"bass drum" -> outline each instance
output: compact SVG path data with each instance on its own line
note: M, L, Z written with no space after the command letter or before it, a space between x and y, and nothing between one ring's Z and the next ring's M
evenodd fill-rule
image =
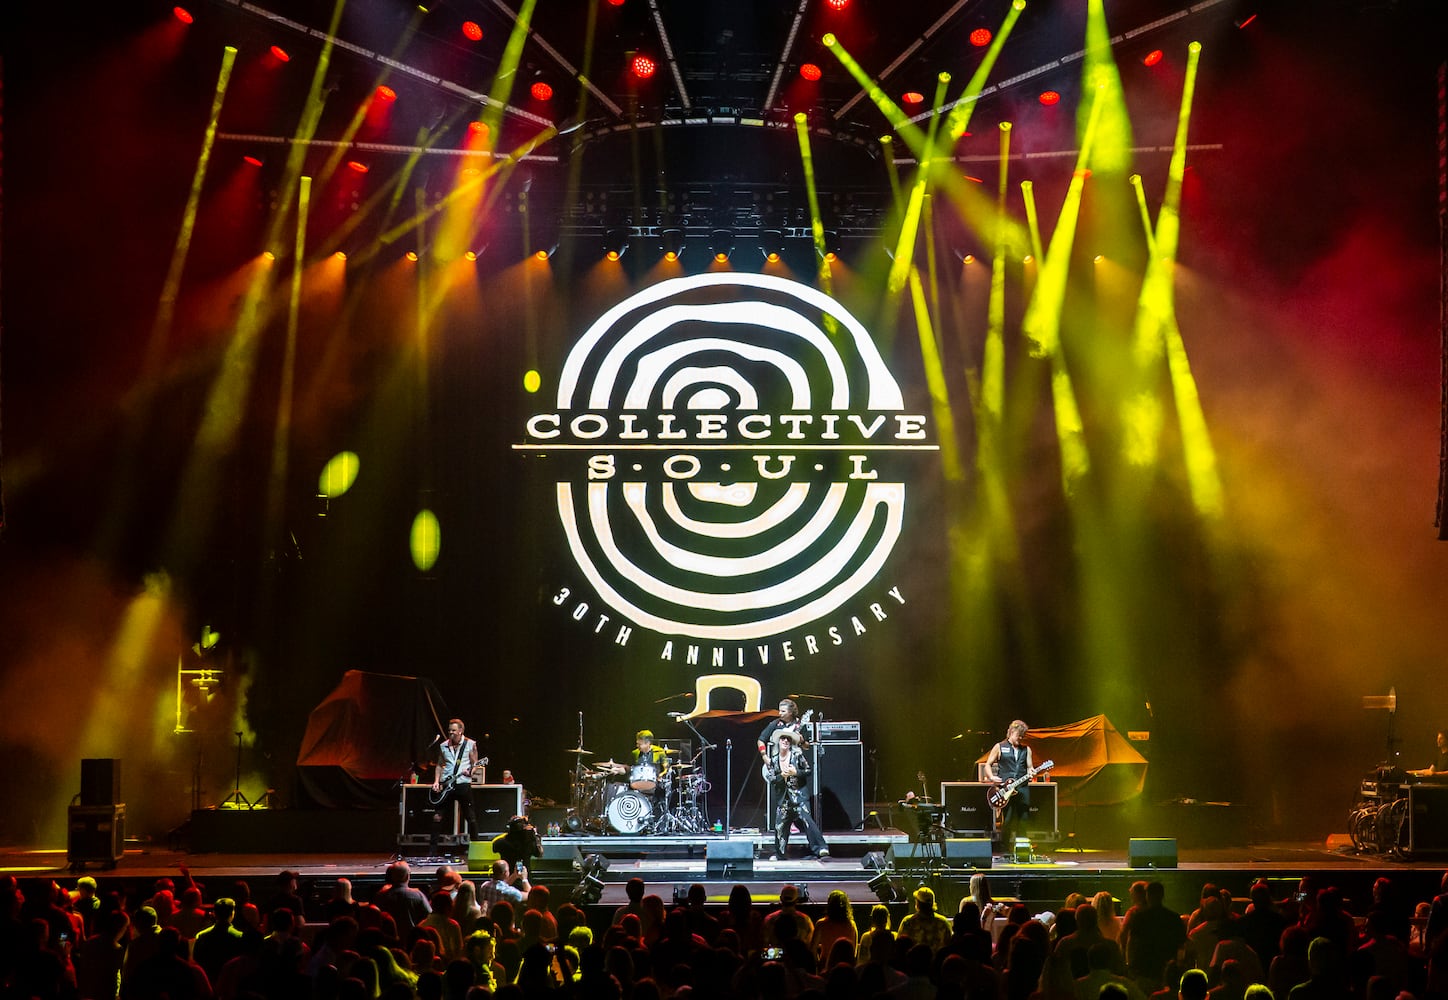
M653 806L647 797L627 788L620 787L619 792L613 796L607 808L606 813L609 826L615 831L622 834L637 834L650 822Z

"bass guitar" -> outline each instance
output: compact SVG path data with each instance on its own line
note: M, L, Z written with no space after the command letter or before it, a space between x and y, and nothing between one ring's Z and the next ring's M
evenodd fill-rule
M1036 767L1029 770L1024 775L1005 784L992 788L988 794L988 804L992 809L999 810L1016 794L1021 786L1030 781L1037 775L1048 771L1054 767L1054 762L1049 760Z
M761 771L766 782L775 782L784 777L793 776L794 772L790 759L794 749L803 744L802 729L812 722L814 709L807 710L798 724L776 730L771 739L771 746L767 748L768 758L762 764Z

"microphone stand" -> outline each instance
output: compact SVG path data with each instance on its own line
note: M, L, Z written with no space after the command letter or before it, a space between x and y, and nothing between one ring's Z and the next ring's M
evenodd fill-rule
M725 833L726 839L732 835L731 811L732 799L732 739L726 738L726 784L725 807Z
M708 751L718 749L717 745L709 742L684 713L668 713L676 722L684 724L694 735L699 740L699 750L701 755L700 776L702 781L707 785L708 761ZM703 819L706 829L709 825L707 803L707 795L704 795Z

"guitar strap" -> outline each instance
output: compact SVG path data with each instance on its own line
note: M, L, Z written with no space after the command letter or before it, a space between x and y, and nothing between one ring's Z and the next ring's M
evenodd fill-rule
M466 737L458 747L454 755L453 765L448 780L450 786L455 785L459 775L463 758L468 755L468 751L471 740Z

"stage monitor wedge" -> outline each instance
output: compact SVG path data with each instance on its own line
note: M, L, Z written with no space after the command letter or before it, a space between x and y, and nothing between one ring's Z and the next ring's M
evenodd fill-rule
M1177 842L1175 838L1130 838L1128 849L1128 865L1132 868L1178 868L1178 857Z
M736 879L752 877L754 867L754 843L749 840L711 840L706 843L706 876Z

